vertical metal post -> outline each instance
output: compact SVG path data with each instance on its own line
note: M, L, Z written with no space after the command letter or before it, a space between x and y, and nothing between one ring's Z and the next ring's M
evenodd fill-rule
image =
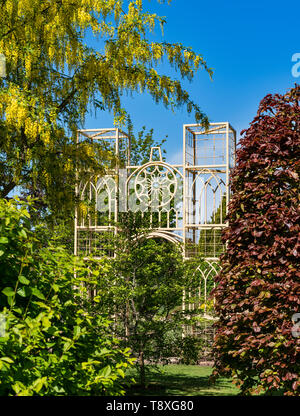
M127 166L130 166L131 160L131 138L129 134L127 141L128 139L127 154Z
M186 257L186 204L186 129L184 125L183 127L183 205L182 203L183 211L183 249L184 257ZM186 291L187 290L183 289L182 306L182 311L185 312L186 308ZM182 338L184 338L186 334L185 326L184 324L182 334Z
M228 207L230 194L229 189L229 124L230 123L226 122L226 216L228 212Z
M192 202L193 206L193 220L194 226L196 223L196 177L196 173L195 168L193 168L192 174L193 192L193 198ZM194 167L195 167L197 163L196 160L196 149L197 143L196 136L197 135L193 134L193 163ZM196 255L196 229L197 228L193 227L193 250Z
M76 256L78 253L77 241L78 237L77 235L78 231L77 229L78 223L78 212L77 201L79 192L78 185L78 173L77 164L78 148L79 138L79 134L77 131L76 138L76 149L75 168L75 176L76 180L75 187L75 203L74 222L74 255Z
M232 150L233 152L233 168L236 164L236 150L235 152L236 148L236 132L237 131L233 130L234 143L233 143L234 145Z
M184 254L186 257L186 128L184 124L183 129L183 206L183 246Z
M5 78L6 76L6 58L4 54L2 53L0 53L0 78Z
M116 137L115 154L116 158L115 177L115 196L116 194L115 201L115 215L114 220L116 224L118 220L118 214L119 202L118 204L119 198L119 193L118 195L119 189L119 128L117 128L116 131ZM115 228L115 232L117 232L117 228Z

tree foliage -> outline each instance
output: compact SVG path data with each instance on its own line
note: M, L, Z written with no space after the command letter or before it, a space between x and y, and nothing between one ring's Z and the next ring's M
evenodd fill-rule
M99 309L110 316L114 315L115 323L114 329L115 333L122 341L122 345L130 348L137 360L141 384L145 384L145 360L152 360L156 362L166 356L170 341L166 335L171 332L181 339L181 321L182 293L185 282L184 267L182 254L179 248L163 239L147 238L150 230L146 228L140 213L123 213L118 225L119 229L116 241L113 242L115 257L107 260L107 272L99 271L97 296Z
M299 192L300 128L300 86L297 85L285 95L268 95L261 101L257 115L242 138L237 155L237 165L232 174L231 187L233 194L228 213L229 226L223 236L227 249L221 260L222 270L217 279L216 300L216 310L220 319L216 325L217 331L214 350L215 354L215 374L233 376L240 385L242 393L247 394L263 392L269 394L279 391L289 395L300 395L299 365L300 337L293 330L293 315L300 312L299 253Z
M0 395L124 395L124 380L126 369L133 365L133 360L128 349L120 348L118 341L112 336L111 324L103 315L95 313L85 296L84 285L90 278L86 265L79 259L68 254L65 249L48 241L46 246L39 236L39 231L31 229L27 204L12 200L8 202L0 199L0 306L1 327L0 340Z
M133 125L131 121L130 117L128 117L127 127L127 131L130 138L130 162L132 166L136 166L144 164L148 162L150 157L151 147L161 147L162 149L162 153L166 152L164 148L163 149L163 145L166 141L166 138L159 141L157 141L153 138L154 130L150 129L147 133L145 128L147 127L143 126L141 131L138 132L137 137L134 133Z
M182 89L180 82L158 72L157 67L164 57L179 72L182 78L192 79L199 68L204 68L211 76L211 72L202 57L183 45L151 41L151 35L157 25L163 27L165 19L144 10L142 0L123 1L119 0L71 0L6 0L0 8L0 52L6 56L7 68L7 78L0 81L0 154L1 196L5 197L18 185L29 188L30 193L44 198L45 205L67 215L73 202L71 196L74 183L74 168L76 156L81 155L76 162L84 166L99 170L99 159L104 170L107 155L103 150L85 145L76 145L75 131L90 110L108 110L114 112L116 123L123 124L126 120L126 112L121 103L122 92L149 92L156 103L160 102L169 107L186 105L188 112L194 112L197 121L206 124L207 118L196 104L190 100L188 93Z

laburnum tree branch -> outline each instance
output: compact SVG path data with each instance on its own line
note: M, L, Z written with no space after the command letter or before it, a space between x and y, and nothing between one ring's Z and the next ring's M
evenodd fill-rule
M39 0L21 1L7 0L0 9L0 51L6 56L7 68L7 78L0 81L0 119L5 128L1 132L0 152L5 165L4 173L0 181L2 197L12 190L13 185L31 188L37 187L44 194L50 211L64 213L68 217L73 210L75 201L73 193L75 178L76 151L74 145L76 128L82 127L88 111L94 106L95 111L99 110L97 103L101 102L101 110L112 111L117 125L126 125L127 115L121 100L123 92L148 92L155 102L162 103L169 108L185 106L188 112L193 113L197 122L207 126L208 119L197 103L194 103L178 81L156 71L163 58L179 71L182 78L192 79L201 67L211 76L211 71L202 57L183 45L164 42L151 42L149 35L156 25L163 25L165 20L144 10L143 0L100 2L96 0L74 0L70 2ZM80 164L93 167L97 165L99 149L81 152ZM99 43L87 44L87 32L92 33ZM8 177L12 178L9 184L5 181ZM107 160L103 152L101 160ZM24 157L19 154L24 150ZM31 175L26 175L29 168Z

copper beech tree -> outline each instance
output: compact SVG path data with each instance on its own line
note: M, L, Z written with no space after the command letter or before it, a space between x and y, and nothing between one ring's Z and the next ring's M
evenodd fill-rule
M214 377L221 375L233 377L241 389L241 394L275 394L300 395L300 334L297 323L300 311L299 234L300 229L299 188L300 145L300 85L296 86L284 95L268 95L261 101L257 115L247 130L243 131L237 156L237 163L231 177L232 198L228 214L229 226L222 236L228 247L221 260L222 270L217 277L217 287L215 291L217 313L219 317L214 347L215 361Z

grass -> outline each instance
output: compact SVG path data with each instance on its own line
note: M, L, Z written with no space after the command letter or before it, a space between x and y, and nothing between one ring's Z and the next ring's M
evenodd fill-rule
M163 366L157 366L159 371L151 371L147 377L147 387L143 390L137 383L127 390L126 395L137 396L231 396L235 395L240 391L232 384L231 380L221 378L217 380L215 384L210 384L209 377L212 372L212 367L207 366L187 365L169 365ZM131 370L130 376L138 380L138 376L136 370Z

